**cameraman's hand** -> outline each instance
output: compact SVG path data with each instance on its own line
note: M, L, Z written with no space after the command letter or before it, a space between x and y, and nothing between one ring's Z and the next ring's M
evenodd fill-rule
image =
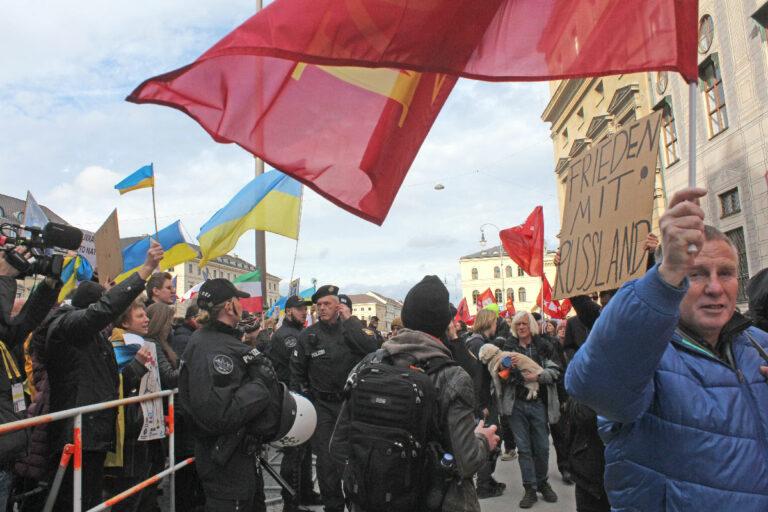
M6 276L15 278L19 273L19 271L9 264L7 260L4 252L0 252L0 276ZM29 259L30 256L26 248L22 247L16 247L14 251Z
M483 420L480 420L474 432L483 435L487 441L490 451L493 452L496 448L500 440L499 436L496 434L497 428L496 424L486 428Z
M162 247L155 239L150 239L150 247L147 253L144 265L138 272L139 276L146 281L157 267L164 256L164 252Z

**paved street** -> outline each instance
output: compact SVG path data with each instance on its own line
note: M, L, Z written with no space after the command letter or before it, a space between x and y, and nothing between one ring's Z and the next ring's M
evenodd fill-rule
M517 460L510 461L498 461L496 472L494 476L497 480L506 484L507 488L502 496L496 498L480 500L482 512L509 512L519 510L518 503L522 497L523 491L520 474L519 464ZM562 483L556 464L554 448L550 446L550 481L553 488L558 495L559 499L557 503L547 503L540 499L530 510L544 512L575 512L574 486L567 486ZM278 494L274 489L274 482L267 478L267 498L276 498ZM269 512L280 512L282 505L274 505L269 508ZM313 507L313 510L322 511L322 507Z

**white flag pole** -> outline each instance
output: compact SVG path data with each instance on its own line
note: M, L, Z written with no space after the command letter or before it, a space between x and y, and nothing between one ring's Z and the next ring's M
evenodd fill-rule
M698 94L698 85L695 81L689 84L689 125L688 129L689 133L689 156L688 161L689 165L688 188L696 188L696 176L697 172L696 167L696 117L697 107L696 102ZM694 254L698 251L695 245L691 244L688 248L688 254Z

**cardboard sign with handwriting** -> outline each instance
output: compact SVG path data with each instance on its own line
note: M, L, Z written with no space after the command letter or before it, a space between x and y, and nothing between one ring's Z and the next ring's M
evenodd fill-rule
M647 257L644 247L646 236L651 232L656 169L661 123L661 112L656 112L641 119L629 123L617 133L593 145L590 151L570 162L567 177L565 203L560 236L560 259L555 286L555 299L561 299L620 287L622 283L645 274Z
M117 276L123 272L123 265L122 252L120 244L117 211L116 208L97 231L94 236L96 249L96 257L98 264L98 275L100 284L106 285Z

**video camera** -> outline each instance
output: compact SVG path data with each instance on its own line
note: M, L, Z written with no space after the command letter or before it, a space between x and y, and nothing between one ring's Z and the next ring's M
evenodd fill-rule
M17 278L21 279L25 277L38 274L55 278L60 278L63 267L64 254L46 254L45 250L49 249L78 250L82 242L83 232L75 227L49 222L43 228L7 223L0 224L0 248L5 254L6 261L19 272ZM14 250L18 247L27 247L32 256L28 259ZM27 237L24 232L30 233Z

